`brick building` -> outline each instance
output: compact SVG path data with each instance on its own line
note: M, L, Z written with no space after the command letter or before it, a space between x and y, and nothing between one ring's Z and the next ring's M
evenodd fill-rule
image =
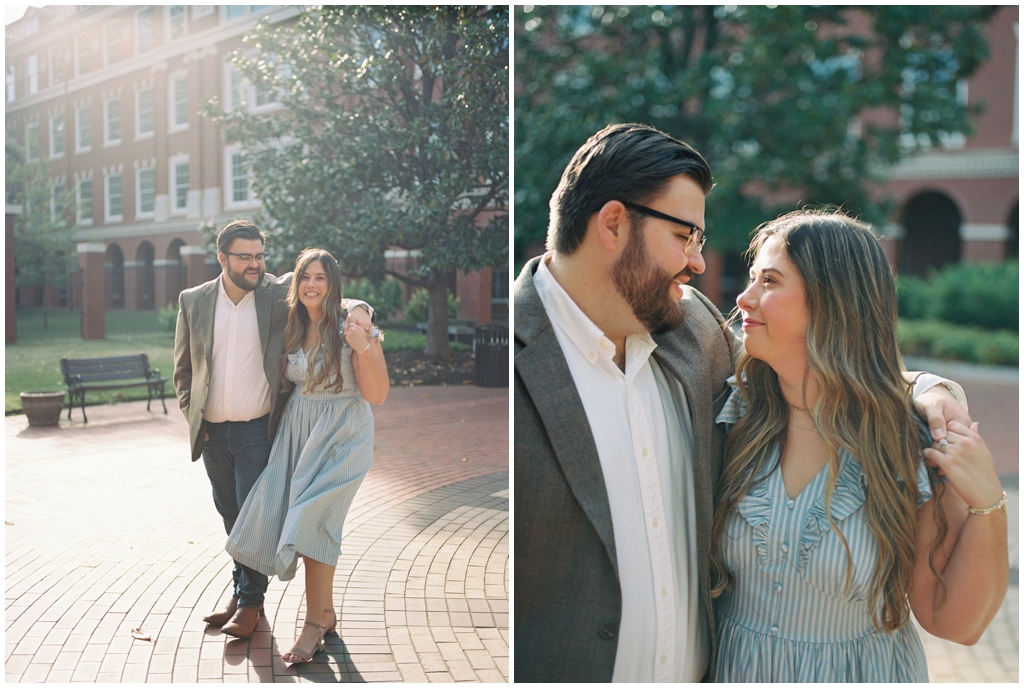
M76 239L81 266L103 264L105 309L152 310L176 302L179 291L217 276L220 269L198 228L206 221L218 227L235 218L249 218L259 207L243 163L244 152L225 141L220 126L197 114L201 105L216 96L223 105L270 113L281 107L272 91L262 91L245 82L229 64L230 56L260 17L283 23L298 15L295 6L50 6L32 9L6 29L6 131L25 147L29 159L43 158L49 164L52 215L62 214L59 200L64 190L74 190ZM458 275L453 286L462 302L460 316L486 323L507 318L507 268ZM18 291L19 306L67 305L67 293L27 288ZM80 283L73 296L77 306L85 289ZM505 276L504 294L492 289Z

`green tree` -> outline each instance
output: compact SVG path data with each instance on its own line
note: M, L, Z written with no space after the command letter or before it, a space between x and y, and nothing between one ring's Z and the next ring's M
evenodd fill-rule
M527 245L543 241L548 219L547 202L573 152L592 134L612 122L641 121L693 144L710 163L717 185L707 201L708 242L724 252L744 249L755 225L793 207L794 194L802 204L837 204L873 223L883 222L889 205L869 193L884 168L912 151L970 131L969 115L976 112L957 100L957 85L988 57L983 25L995 12L992 7L903 5L848 8L825 6L634 6L518 7L516 13L515 183L515 245L518 264Z
M228 138L243 143L255 193L262 202L261 218L273 237L269 251L291 259L305 246L320 245L332 250L347 273L378 278L386 272L407 283L428 289L430 296L427 353L448 354L446 285L456 269L471 270L508 261L508 7L323 7L304 10L295 22L285 26L259 25L235 58L234 65L260 92L278 100L284 109L261 116L238 106L229 112L210 105L206 113L225 123ZM418 272L407 275L385 270L385 249L417 250Z
M19 288L43 287L43 327L48 329L48 307L45 295L48 287L66 287L76 264L73 237L74 230L66 218L74 213L74 191L51 186L48 167L44 161L26 161L23 149L8 135L5 146L5 198L7 203L20 205L23 211L14 218L16 283Z

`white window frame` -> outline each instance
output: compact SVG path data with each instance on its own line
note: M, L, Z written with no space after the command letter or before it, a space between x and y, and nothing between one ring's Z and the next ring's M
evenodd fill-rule
M124 60L131 56L124 54L124 41L121 40L121 28L119 20L107 23L103 27L103 56L104 66L108 66ZM110 49L113 45L119 51L114 60L110 59ZM113 36L113 41L110 40Z
M25 128L25 155L27 161L39 161L40 149L39 129L38 122L29 122ZM34 155L32 146L31 144L34 137Z
M260 206L259 200L255 198L252 188L252 178L251 173L246 173L247 187L247 199L243 201L234 201L234 190L233 157L240 154L244 154L241 144L236 143L224 147L224 163L223 202L225 211L244 210L256 209Z
M77 224L83 226L89 226L93 224L93 212L94 208L93 203L94 196L93 181L91 177L87 179L81 179L76 182L76 210ZM85 205L82 200L82 186L85 182L89 185L89 214L83 217L83 212Z
M188 154L179 154L169 158L168 163L169 214L172 216L186 216L188 208L188 193L190 189L190 184L186 187L184 197L184 205L179 208L177 204L179 187L177 181L176 169L180 164L189 165L189 181L190 183L191 169L190 162Z
M13 102L16 98L16 71L14 65L9 65L5 74L6 98L7 103Z
M64 157L65 153L65 134L66 128L64 121L63 113L51 115L49 119L49 154L50 159L59 159ZM60 128L60 132L57 131L56 126L59 122ZM57 149L59 142L59 151Z
M75 131L75 153L85 153L91 151L92 130L91 123L91 107L87 105L75 109L74 121ZM88 132L89 140L87 144L83 145L82 140L82 117L81 113L85 111L88 121Z
M136 218L141 219L147 219L155 217L156 180L155 173L155 167L141 167L136 170L135 181L136 207ZM143 210L143 200L142 177L145 172L151 173L153 180L152 187L153 209L148 211Z
M85 36L79 36L74 39L74 55L75 75L78 77L95 70L92 69L92 61L91 48L89 45L89 38ZM82 58L86 56L89 60L88 65L89 69L82 70ZM81 48L85 46L84 54Z
M188 73L183 71L173 74L168 77L168 132L173 133L187 130L189 117L188 108ZM185 109L186 115L184 124L180 124L176 123L176 108L177 102L175 99L176 84L182 81L185 81Z
M38 54L33 54L26 57L26 94L31 95L39 92L39 67Z
M134 32L136 56L143 53L153 49L157 46L156 37L155 11L152 5L139 9L135 11L135 34ZM150 44L148 47L144 47L141 42L142 34L140 16L148 12L149 14L149 28Z
M154 90L152 86L138 89L135 93L135 141L153 138L155 134L155 113L156 103ZM151 101L149 110L151 122L149 131L142 131L142 119L143 110L141 104L141 97L144 92L149 92Z
M212 15L215 11L215 6L211 5L193 5L191 8L191 19L197 19Z
M276 89L274 100L263 104L258 104L259 94L254 84L246 78L232 65L230 61L225 62L223 83L224 87L223 100L226 110L230 111L238 107L243 107L249 112L257 114L269 113L285 108L280 99L282 94L281 89ZM238 105L234 104L233 93L236 89L241 99ZM237 79L237 86L233 86L233 79ZM279 67L279 71L284 71L284 67Z
M65 63L64 56L65 54L63 46L56 46L49 49L49 85L52 87L61 83L65 80L65 76L64 71ZM57 75L55 65L60 65L60 74Z
M64 184L58 184L54 183L50 185L50 222L63 226L65 222L64 215L66 209L63 204L63 200L61 197L61 205L59 214L58 212L58 197L62 196L67 192ZM58 187L60 190L58 194Z
M169 43L176 40L181 40L188 37L188 5L166 5L164 8L165 43ZM181 29L181 36L174 37L174 30L172 23L174 16L172 13L174 8L181 8L181 16L182 20Z
M111 223L122 222L124 214L124 193L123 172L104 175L104 223ZM116 215L111 215L111 194L110 183L113 177L119 178L120 192L120 214Z
M123 137L120 101L120 97L113 97L104 101L103 105L104 135L104 148L114 146L120 145ZM116 104L117 114L116 120L111 117L110 108L112 104ZM117 130L117 138L111 137L111 125L116 123Z

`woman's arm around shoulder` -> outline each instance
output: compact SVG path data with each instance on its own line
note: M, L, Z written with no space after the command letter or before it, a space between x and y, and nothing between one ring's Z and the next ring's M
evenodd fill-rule
M938 443L942 447L924 449L924 457L949 480L939 488L937 496L928 500L918 512L916 543L917 554L909 600L915 616L925 630L938 637L967 645L975 644L1000 608L1008 585L1009 573L1005 495L998 481L991 455L977 431L977 422L969 427L955 421L948 424L945 440ZM929 557L938 529L934 519L934 509L942 509L947 522L947 533L934 556L935 567L942 574L946 584L945 595L929 564Z
M371 338L357 322L347 323L344 329L344 335L348 343L352 348L352 362L357 385L364 399L373 404L383 404L386 399L390 386L389 378L379 336Z

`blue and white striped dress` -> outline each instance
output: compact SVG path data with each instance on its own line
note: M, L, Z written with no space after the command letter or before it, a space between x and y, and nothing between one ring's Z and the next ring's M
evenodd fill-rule
M229 537L225 548L232 558L262 573L288 580L294 577L298 554L335 567L340 554L343 523L356 492L372 463L374 423L369 404L360 395L352 365L352 350L343 339L341 367L344 384L341 393L322 390L305 393L302 389L307 371L307 358L301 349L288 355L287 378L298 385L286 403L267 466L248 495Z
M723 563L735 577L736 585L716 602L717 648L714 676L715 682L928 682L925 653L913 622L892 633L875 630L868 602L871 578L878 555L877 544L864 519L865 477L857 458L840 449L840 469L831 503L831 517L849 543L854 569L850 589L845 588L847 557L840 539L829 526L824 505L829 470L825 467L793 501L788 498L779 470L773 470L778 458L778 448L758 478L771 471L767 478L755 486L727 516L722 543ZM715 421L732 425L746 412L736 389ZM918 467L919 507L932 496L924 463Z

